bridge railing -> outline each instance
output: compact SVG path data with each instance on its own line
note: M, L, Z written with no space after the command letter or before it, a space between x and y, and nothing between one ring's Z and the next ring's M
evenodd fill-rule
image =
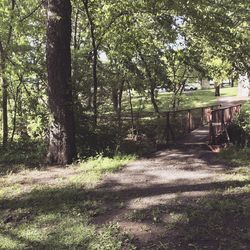
M186 109L166 112L164 115L166 118L166 134L167 142L174 141L178 139L196 129L200 127L209 123L211 114L212 111L221 107L220 105L214 105L212 106L202 107L190 109Z
M120 131L123 135L122 137L126 136L126 134L136 140L142 138L140 137L145 135L157 144L167 144L175 141L183 136L200 127L204 125L209 123L212 111L216 109L220 108L220 105L211 105L213 106L201 107L197 108L176 110L174 111L161 112L158 114L154 112L133 112L133 114L127 112L121 114L120 124L118 124L117 117L113 114L103 116L99 117L102 122L110 126L115 127L120 126Z
M209 132L210 144L214 145L218 143L219 136L225 134L227 138L228 142L229 141L229 137L227 133L227 127L240 112L241 108L241 104L236 104L238 105L227 107L219 108L215 110L212 111L211 114L209 125Z

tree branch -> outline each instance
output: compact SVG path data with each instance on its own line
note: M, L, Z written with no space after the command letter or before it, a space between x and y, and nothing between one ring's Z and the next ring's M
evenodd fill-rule
M18 21L22 22L25 21L25 20L34 14L34 13L47 1L43 0L32 10L31 11L31 12L27 14Z

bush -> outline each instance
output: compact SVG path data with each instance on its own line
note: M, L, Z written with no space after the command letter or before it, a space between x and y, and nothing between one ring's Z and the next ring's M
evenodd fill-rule
M250 103L246 103L242 108L241 112L238 116L233 122L233 123L229 125L228 130L229 135L231 142L235 145L243 147L244 146L250 146Z
M24 141L22 141L14 142L9 144L7 148L7 149L0 148L0 163L18 164L22 164L33 165L40 164L45 161L43 160L45 159L47 144L43 141L22 140Z

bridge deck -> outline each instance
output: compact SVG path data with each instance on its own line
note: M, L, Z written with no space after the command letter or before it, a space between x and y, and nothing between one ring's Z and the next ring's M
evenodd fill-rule
M199 128L193 131L189 134L185 136L181 139L177 141L177 144L187 145L190 144L208 144L209 138L209 125L205 125L205 126Z

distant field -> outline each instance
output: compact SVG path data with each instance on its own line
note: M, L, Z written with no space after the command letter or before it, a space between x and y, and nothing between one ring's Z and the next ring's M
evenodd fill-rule
M192 108L212 105L216 103L216 99L217 99L214 95L214 88L207 90L201 90L186 92L179 96L180 102L179 109L186 108ZM134 91L132 93L132 98L133 110L136 112L141 111L150 112L154 112L153 107L151 103L150 98L146 93L144 95L140 95ZM157 96L157 101L160 111L167 111L172 109L172 102L173 94L169 92L165 93L159 93ZM221 96L237 96L237 87L228 87L226 88L221 88ZM99 108L99 113L108 113L112 112L112 105L111 100L106 100ZM129 96L127 92L124 92L123 97L123 112L130 112Z
M190 92L186 92L180 97L180 104L179 108L191 108L198 107L207 106L215 104L217 99L214 95L214 89L207 90L199 90ZM154 111L149 97L142 96L138 96L135 92L133 95L133 105L134 111ZM157 97L157 101L160 109L160 111L166 111L172 109L171 101L173 96L172 93L159 93ZM237 96L237 87L232 87L234 88L228 87L230 88L221 88L221 96ZM125 94L124 99L124 111L129 111L129 103L128 98Z

